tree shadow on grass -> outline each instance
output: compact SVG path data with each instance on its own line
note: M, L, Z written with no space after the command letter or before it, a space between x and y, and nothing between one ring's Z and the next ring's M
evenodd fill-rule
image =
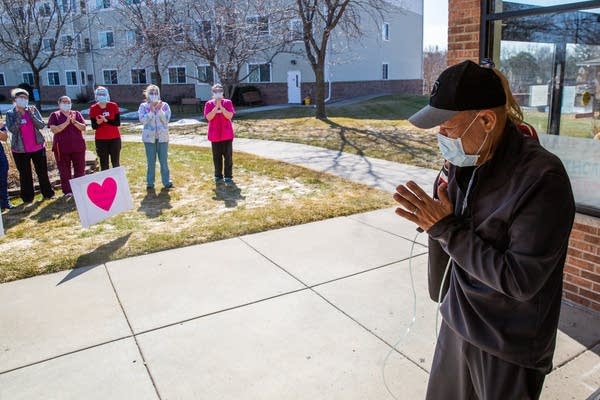
M108 243L101 245L91 252L80 255L75 264L75 269L71 270L61 281L57 283L57 286L70 280L110 260L112 255L119 249L125 245L132 233L131 232Z
M172 208L172 205L170 203L171 198L168 190L164 188L157 194L154 188L148 189L146 195L142 200L138 209L138 211L142 212L149 218L156 218L162 214L163 210Z
M31 203L22 203L9 210L2 214L3 222L4 229L7 230L21 223L23 219L35 212L43 203L39 201L35 201Z
M214 190L215 194L212 200L223 201L226 208L233 208L237 206L239 200L245 200L245 196L241 195L241 189L234 183L232 182L227 184L221 183L217 183Z

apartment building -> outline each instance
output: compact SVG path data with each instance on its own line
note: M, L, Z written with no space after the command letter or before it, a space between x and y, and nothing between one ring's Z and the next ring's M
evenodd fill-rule
M148 57L141 57L145 45L142 38L125 21L117 0L62 0L58 3L75 16L62 30L57 44L50 38L43 38L43 51L49 51L52 45L70 50L53 59L41 73L40 80L42 101L52 101L64 93L74 98L81 94L91 96L94 86L101 85L109 87L113 99L120 102L136 102L142 100L142 90L147 84L155 82L157 75ZM338 28L332 37L328 52L326 70L327 96L332 101L364 94L405 92L418 93L421 87L422 61L423 0L402 1L402 9L390 2L382 22L366 16L362 20L362 36L348 40ZM290 52L277 54L271 61L258 57L246 63L240 74L244 78L241 84L257 86L266 104L299 103L314 92L315 76L304 54L300 20L292 18L288 22L291 34L296 36ZM210 85L220 79L205 60L174 47L161 55L160 66L163 97L170 101L193 97L205 100L210 96ZM27 64L15 57L5 54L9 61L0 65L0 94L7 96L12 88L23 82L34 85L33 73ZM257 14L256 19L266 36L270 34L270 21ZM44 2L40 1L38 7L44 7ZM137 4L140 0L129 0Z

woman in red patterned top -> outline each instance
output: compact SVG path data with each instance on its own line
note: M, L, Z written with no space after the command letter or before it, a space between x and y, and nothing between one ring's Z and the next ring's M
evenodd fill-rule
M95 98L97 102L91 106L89 114L92 126L95 131L95 137L96 151L100 161L101 170L105 170L109 168L109 156L113 168L119 166L119 159L121 147L121 137L119 128L120 124L120 116L118 104L110 101L109 93L107 88L100 86L95 90Z

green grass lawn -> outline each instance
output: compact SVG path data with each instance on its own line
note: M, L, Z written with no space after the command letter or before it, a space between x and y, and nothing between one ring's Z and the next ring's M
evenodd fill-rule
M236 137L290 142L307 144L330 149L424 167L437 169L442 161L438 151L435 130L423 130L413 127L406 119L428 102L427 96L401 95L389 95L354 104L342 106L327 105L328 121L321 121L314 118L314 108L305 106L292 107L283 109L251 113L238 116L234 119ZM192 126L173 126L170 131L175 134L206 134L206 124ZM130 126L121 128L123 133L139 135L139 131Z
M118 215L86 229L81 228L73 199L68 200L63 197L42 201L40 194L32 205L26 207L15 200L17 207L4 213L3 218L6 235L0 239L0 283L80 266L97 264L111 260L195 244L376 209L394 205L391 194L303 168L242 153L234 153L234 186L215 186L212 179L213 173L212 158L209 149L170 145L169 163L175 188L169 191L160 191L159 175L156 193L146 192L146 163L143 145L139 143L124 143L120 161L126 170L135 209ZM93 150L93 143L88 143L88 149Z

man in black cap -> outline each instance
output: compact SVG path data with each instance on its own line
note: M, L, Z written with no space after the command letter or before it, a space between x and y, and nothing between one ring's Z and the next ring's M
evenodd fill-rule
M450 163L447 178L440 176L435 182L433 199L413 182L398 186L394 198L401 206L395 211L398 215L415 223L429 234L429 292L433 300L442 299L441 310L443 319L432 365L426 399L469 400L539 399L546 373L551 371L562 295L562 276L575 209L570 181L560 160L540 146L538 142L522 135L507 115L507 94L498 75L493 69L482 67L469 60L445 69L434 85L429 104L408 120L417 127L429 129L439 125L438 142L442 155ZM448 267L446 281L441 278Z

